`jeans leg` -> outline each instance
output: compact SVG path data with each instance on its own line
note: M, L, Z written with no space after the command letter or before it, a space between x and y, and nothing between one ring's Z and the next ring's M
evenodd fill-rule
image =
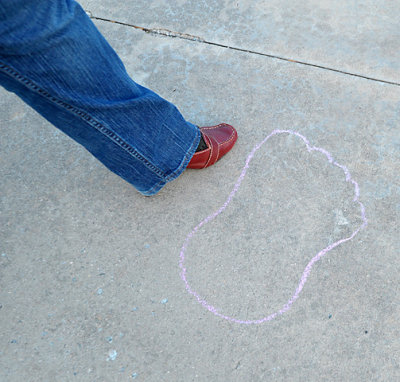
M166 183L176 178L184 171L195 151L200 139L200 132L198 128L184 119L176 107L153 92L135 83L128 75L122 62L79 5L73 0L3 0L0 4L0 82L6 89L15 93L53 124L82 145L111 170L133 185L144 195L156 194Z

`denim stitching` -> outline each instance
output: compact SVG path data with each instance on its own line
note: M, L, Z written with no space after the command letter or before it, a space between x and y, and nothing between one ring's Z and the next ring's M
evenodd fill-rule
M166 184L175 178L177 173L181 171L182 167L186 164L187 167L189 157L188 159L189 154L194 147L196 147L195 145L197 141L195 138L190 148L188 149L186 154L179 167L172 173L166 178L162 180L148 190L141 193L147 196L148 196L152 195L154 191L158 191L161 188ZM198 130L198 135L197 133L196 139L200 134L200 130Z
M84 120L90 125L109 138L138 160L142 162L152 171L160 177L165 178L165 174L161 171L131 146L116 134L84 112L75 107L68 104L58 99L43 89L38 86L32 81L20 74L12 68L0 61L0 68L5 72L17 80L49 100L50 101L58 105L63 107L72 113Z
M192 150L198 146L198 139L197 139L200 135L200 131L198 130L196 137L196 139L194 139L191 146L186 152L184 159L182 160L180 165L175 171L165 178L166 181L168 182L174 177L176 173L180 171L185 164L186 162L186 167L187 167L189 158L188 157ZM193 156L194 153L193 152L191 156Z

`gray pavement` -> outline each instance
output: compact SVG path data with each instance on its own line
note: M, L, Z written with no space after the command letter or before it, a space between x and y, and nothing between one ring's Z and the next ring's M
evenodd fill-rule
M314 64L395 82L400 82L400 3L395 1L375 0L356 1L352 0L346 1L309 0L305 1L281 0L258 1L240 0L181 0L177 1L159 0L133 1L127 6L122 6L120 1L115 0L99 2L98 0L85 0L81 3L96 17L117 21L141 27L167 30L176 33L188 34L208 42L304 62L310 64Z
M88 0L81 3L93 16L147 28L170 30L149 34L135 27L94 19L97 26L120 55L133 78L176 104L188 120L201 125L229 122L238 128L239 139L233 151L210 169L185 172L154 197L146 198L95 160L91 155L48 123L17 98L1 89L1 151L0 328L0 381L400 381L399 229L400 199L399 161L400 139L398 124L400 113L399 5L394 2L332 2L168 1L102 2ZM224 203L235 184L252 149L275 129L298 131L314 145L330 152L337 162L347 167L358 186L369 224L352 239L335 248L314 265L299 296L289 310L270 321L254 325L236 324L210 313L187 292L179 268L181 246L192 229ZM341 169L329 163L321 152L309 152L300 138L285 134L272 137L257 151L240 188L227 208L215 219L204 225L186 246L185 264L189 286L222 314L240 320L256 320L280 310L295 292L306 265L319 251L354 232L363 223L358 203L353 202L354 190ZM202 37L196 41L181 37L183 33ZM203 40L237 48L230 49L208 43ZM307 64L277 59L273 55Z

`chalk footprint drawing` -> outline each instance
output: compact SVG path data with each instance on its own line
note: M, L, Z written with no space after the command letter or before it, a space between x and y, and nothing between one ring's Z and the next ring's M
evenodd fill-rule
M180 255L179 266L181 271L180 275L185 285L187 292L193 296L202 306L215 315L223 319L240 324L248 325L265 323L272 320L288 311L299 296L311 272L314 265L336 247L346 242L351 240L363 229L367 226L367 220L364 206L359 200L359 185L352 177L347 167L338 163L329 152L322 148L312 146L307 138L296 131L288 130L274 130L252 149L246 160L245 165L232 190L226 200L220 208L200 222L187 236L181 248ZM185 256L186 250L190 242L199 230L218 216L226 209L233 199L246 175L246 173L255 154L270 138L282 134L288 134L296 137L302 140L308 152L311 153L315 151L323 154L332 166L338 167L344 172L345 181L351 183L354 188L354 195L353 202L358 204L361 214L362 224L349 236L341 239L329 245L325 248L321 250L309 261L302 274L298 285L291 297L280 309L269 315L256 320L243 320L223 314L217 308L210 304L195 291L190 285L187 279L187 270L185 267Z

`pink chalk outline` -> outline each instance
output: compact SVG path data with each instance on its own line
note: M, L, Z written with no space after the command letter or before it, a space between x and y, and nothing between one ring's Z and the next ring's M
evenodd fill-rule
M313 266L317 262L330 251L341 244L351 240L357 235L359 231L367 226L367 219L365 213L365 207L359 200L359 187L357 182L353 180L349 171L346 166L341 165L335 161L330 153L323 149L311 145L307 138L297 132L289 130L274 130L257 145L256 145L248 156L244 167L233 189L225 202L217 211L210 215L198 224L188 235L181 249L179 266L182 269L180 274L188 292L195 297L201 305L214 314L226 320L240 324L260 324L264 322L270 321L288 311L293 303L297 300L308 278ZM281 134L287 134L294 135L302 139L307 147L308 152L317 151L325 155L329 162L333 165L342 169L345 175L346 182L352 183L354 187L354 197L353 201L359 204L363 223L348 237L329 245L314 256L307 265L304 270L299 283L293 295L281 309L263 318L255 320L242 320L222 314L215 307L211 305L195 291L191 289L186 277L186 269L184 266L185 256L185 252L190 241L196 233L202 226L211 221L224 211L230 203L238 190L245 176L250 163L257 151L272 137Z

